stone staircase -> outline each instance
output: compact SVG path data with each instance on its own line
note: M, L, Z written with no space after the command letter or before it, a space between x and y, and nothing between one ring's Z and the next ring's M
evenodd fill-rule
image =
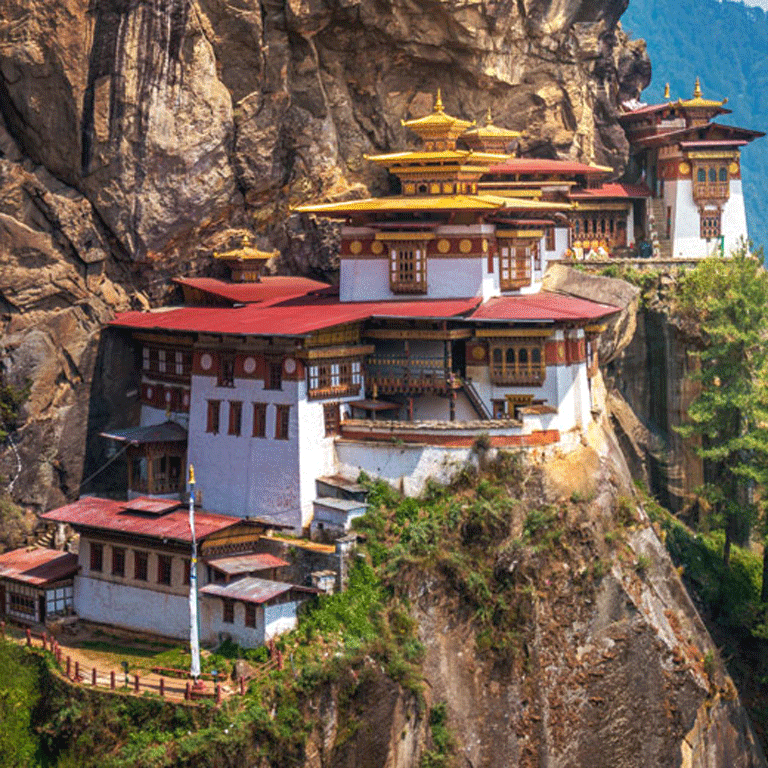
M655 198L651 198L648 214L649 234L649 238L653 248L653 257L658 259L671 260L673 257L671 240L659 236L660 231L666 234L666 213L663 199Z

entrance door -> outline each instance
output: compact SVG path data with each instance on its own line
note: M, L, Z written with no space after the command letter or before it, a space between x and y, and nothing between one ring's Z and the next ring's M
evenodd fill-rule
M6 613L6 591L5 584L0 583L0 617L5 617Z
M45 622L46 614L46 601L45 592L38 597L39 615L38 620L41 624Z

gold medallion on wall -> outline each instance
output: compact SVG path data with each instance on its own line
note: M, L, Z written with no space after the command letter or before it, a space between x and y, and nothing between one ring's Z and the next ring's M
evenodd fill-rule
M383 253L384 247L382 242L378 241L373 241L371 245L371 252L376 255Z
M729 172L731 176L734 176L738 175L739 171L739 164L736 162L731 162L729 166Z
M471 240L465 238L459 241L459 249L461 253L465 254L469 253L472 249L472 244Z
M680 175L684 177L688 176L690 174L691 170L690 164L686 162L681 162L678 167Z
M450 249L450 241L442 237L437 243L437 249L439 253L444 254L448 253Z
M363 248L362 242L358 240L352 240L349 247L350 251L353 255L357 255L361 253Z

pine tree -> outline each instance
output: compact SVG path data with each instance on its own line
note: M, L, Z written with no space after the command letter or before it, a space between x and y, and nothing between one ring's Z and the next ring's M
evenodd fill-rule
M729 566L731 545L738 530L748 528L754 519L762 489L768 488L768 275L761 262L742 248L729 259L709 259L685 276L680 282L680 305L683 312L698 313L705 344L699 353L700 367L695 376L702 389L688 410L688 423L678 430L685 437L698 436L701 442L697 450L706 463L704 495L725 524L724 565Z

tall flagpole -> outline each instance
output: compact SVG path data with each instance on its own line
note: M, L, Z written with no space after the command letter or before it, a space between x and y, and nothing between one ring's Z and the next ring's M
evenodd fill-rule
M189 605L190 623L190 643L191 665L190 673L196 685L201 674L200 665L200 657L198 627L197 574L197 549L194 518L194 494L195 478L193 465L189 464L189 523L191 534L191 548Z

